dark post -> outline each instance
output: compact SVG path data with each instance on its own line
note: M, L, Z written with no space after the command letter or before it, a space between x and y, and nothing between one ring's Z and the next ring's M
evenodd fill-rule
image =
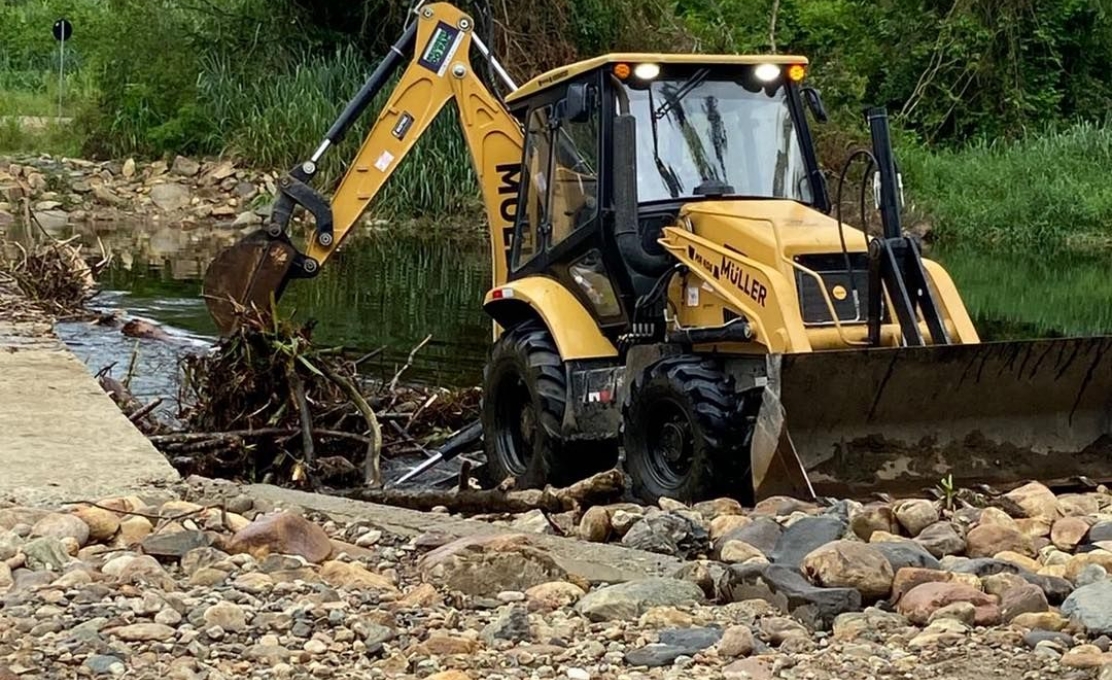
M890 136L887 114L883 107L869 109L867 116L872 139L873 153L876 159L880 181L880 209L884 234L885 238L898 238L902 236L902 229L900 215L898 175L896 171Z

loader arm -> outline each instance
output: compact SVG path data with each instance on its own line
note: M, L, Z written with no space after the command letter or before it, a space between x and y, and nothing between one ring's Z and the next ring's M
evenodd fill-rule
M235 328L239 307L266 308L272 295L277 300L289 279L311 277L334 254L400 164L449 101L456 101L461 127L479 183L488 220L494 285L504 284L516 212L523 144L522 126L478 77L470 61L471 47L477 47L509 85L513 85L475 33L473 19L449 3L435 3L419 8L416 18L331 129L313 157L279 180L279 196L269 225L218 256L206 274L204 295L212 316L223 333ZM337 143L407 56L410 61L329 202L308 186L321 156ZM297 251L286 236L294 207L301 206L315 216L316 224L304 254Z

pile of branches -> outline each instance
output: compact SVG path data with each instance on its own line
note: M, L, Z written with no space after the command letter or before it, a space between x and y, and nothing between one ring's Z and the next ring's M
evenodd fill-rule
M417 352L389 381L366 379L358 368L370 355L352 360L338 348L319 348L312 339L313 323L297 325L274 314L246 311L235 333L219 340L209 353L186 355L180 363L179 412L180 430L172 433L152 432L149 437L182 473L313 488L361 485L382 486L381 458L425 453L477 417L479 398L478 390L449 390L400 385L399 380Z
M108 257L102 257L98 263L87 263L73 243L77 235L62 242L44 233L44 238L25 245L15 241L6 242L0 261L0 285L14 287L30 302L59 320L89 317L85 304L97 294L96 277L108 263Z

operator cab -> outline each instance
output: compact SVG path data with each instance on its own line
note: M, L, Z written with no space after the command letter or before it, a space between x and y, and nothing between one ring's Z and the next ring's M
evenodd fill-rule
M699 201L782 199L796 201L826 213L829 204L804 112L804 101L819 118L824 116L816 93L801 88L807 62L803 57L616 54L602 56L540 75L507 97L507 104L525 128L523 170L510 265L510 280L534 274L555 277L571 290L612 340L629 330L637 300L648 293L674 263L657 242L664 227L675 224L681 207ZM635 229L618 227L623 200L636 205Z

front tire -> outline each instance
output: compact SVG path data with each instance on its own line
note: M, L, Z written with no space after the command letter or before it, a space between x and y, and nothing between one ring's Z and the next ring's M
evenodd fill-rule
M732 382L715 361L691 357L669 357L652 364L633 380L623 407L625 463L635 494L646 502L655 503L663 496L687 503L725 495L747 503L752 499L748 454L751 425L741 411L741 400L733 389Z
M540 323L530 322L508 330L494 343L484 376L482 418L487 463L485 481L487 486L498 485L508 477L513 478L518 488L539 488L548 483L563 484L575 470L569 470L561 436L562 422L567 400L566 372L551 334Z

